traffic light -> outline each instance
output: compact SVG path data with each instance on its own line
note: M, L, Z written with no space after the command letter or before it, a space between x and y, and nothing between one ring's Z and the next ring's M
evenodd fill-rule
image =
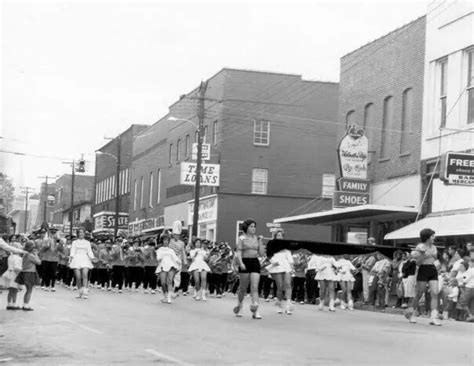
M85 172L85 160L82 160L82 159L78 161L78 164L76 170L77 172L81 172L81 173Z

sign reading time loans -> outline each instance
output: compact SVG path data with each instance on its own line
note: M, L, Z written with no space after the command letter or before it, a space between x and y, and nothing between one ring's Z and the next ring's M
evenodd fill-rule
M459 185L474 186L474 154L470 153L458 153L448 152L441 168L441 169L444 174L440 174L440 175L446 184Z
M210 159L210 153L211 149L210 148L210 144L202 144L202 160L207 161L211 160ZM198 145L197 143L193 143L192 148L192 160L197 160Z
M201 185L206 186L219 186L220 172L220 164L202 164L201 169L201 177L200 181ZM197 163L189 162L181 162L181 167L180 184L185 185L195 185L196 179L196 175Z

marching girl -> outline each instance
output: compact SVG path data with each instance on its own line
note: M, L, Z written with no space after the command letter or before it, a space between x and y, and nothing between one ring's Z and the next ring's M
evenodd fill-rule
M98 284L99 288L103 291L110 290L109 286L109 282L108 269L110 265L110 252L111 242L109 238L105 242L99 245L98 259L97 268L97 274Z
M161 237L162 245L156 252L156 257L158 264L156 271L160 278L161 285L163 290L163 298L161 302L171 304L172 293L174 288L174 277L180 265L180 260L173 249L169 247L170 239L168 235L165 235Z
M346 310L346 303L349 310L354 310L353 305L352 292L355 279L352 273L357 269L349 259L349 255L345 255L336 261L338 273L339 284L342 291L341 310ZM345 302L347 298L347 303Z
M181 222L177 221L173 223L173 233L171 238L169 242L169 248L173 249L179 260L177 264L176 271L173 278L173 288L170 289L172 297L175 297L174 289L180 287L181 281L181 272L182 268L188 264L188 262L185 243L180 239L181 229Z
M89 272L93 267L92 260L96 260L92 251L90 242L85 239L85 230L82 228L78 228L78 238L72 244L70 256L70 268L73 269L75 274L77 287L79 288L79 293L77 297L87 299L88 295L88 276Z
M21 310L20 306L16 306L17 294L20 289L20 285L15 281L17 277L22 270L22 258L17 254L11 253L8 258L8 269L3 274L0 278L0 288L4 288L8 289L7 301L7 305L6 310ZM21 244L13 241L10 245L18 249L21 249Z
M156 246L154 240L147 242L143 249L144 263L144 282L143 280L144 292L145 294L149 293L154 294L156 293L157 283L157 279L155 274L158 263L156 257Z
M37 271L36 266L42 263L38 255L34 252L35 248L35 243L32 241L28 241L25 245L24 249L26 253L23 257L22 264L22 271L17 277L15 281L21 285L25 285L26 291L24 297L24 304L22 310L26 311L30 311L34 310L29 306L29 304L34 286L38 286L40 283L40 278Z
M267 268L276 284L276 290L278 313L282 315L283 311L282 305L283 299L283 293L285 293L286 302L285 313L289 315L292 315L291 298L292 294L291 279L292 281L291 273L293 270L294 261L293 256L290 250L284 249L273 255L270 259L270 264ZM274 239L284 239L284 231L278 231L275 235Z
M195 288L196 293L194 298L198 301L202 299L203 301L207 300L206 296L207 282L207 276L210 271L210 267L205 261L208 256L208 252L202 247L202 243L200 239L196 238L193 244L193 248L190 252L191 264L189 267L189 271L192 275L194 280Z
M236 258L239 268L239 274L240 280L238 296L238 304L234 307L233 312L237 317L241 317L243 303L249 284L252 301L250 308L253 319L263 319L258 311L259 303L259 297L258 288L260 276L260 263L258 257L265 257L265 250L261 236L257 237L256 232L256 222L252 219L248 219L242 223L242 229L244 234L240 236L237 245Z
M118 293L122 293L122 290L124 282L124 275L125 269L124 262L125 264L124 254L123 243L121 238L119 238L116 243L112 247L110 254L110 263L112 267L112 286L114 293L118 288Z
M338 280L336 273L337 264L335 258L328 256L320 256L317 260L316 269L317 273L315 278L318 282L320 290L320 296L319 309L320 311L324 310L324 304L327 290L329 293L329 311L335 311L334 305L335 299L335 284Z

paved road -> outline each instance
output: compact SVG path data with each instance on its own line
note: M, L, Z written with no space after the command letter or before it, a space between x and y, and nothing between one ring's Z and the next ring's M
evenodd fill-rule
M318 312L315 306L296 305L294 316L278 315L272 303L264 303L262 307L263 320L251 320L247 299L245 318L234 318L230 312L236 300L231 294L222 299L211 298L206 302L197 302L188 297L179 297L173 305L160 304L160 296L137 293L112 294L93 290L88 300L75 299L73 292L60 288L54 294L35 289L32 305L36 308L32 313L4 311L6 296L5 292L0 303L0 331L4 336L0 338L0 364L61 365L106 365L110 364L135 365L157 364L162 365L386 365L472 365L474 361L473 323L447 322L441 327L430 326L426 317L417 324L409 324L402 316L364 311Z

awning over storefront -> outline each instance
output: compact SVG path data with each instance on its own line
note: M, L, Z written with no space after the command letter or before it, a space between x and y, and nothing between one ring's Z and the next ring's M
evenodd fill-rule
M418 210L412 207L405 207L378 205L368 204L370 205L364 205L330 210L295 216L280 218L273 220L274 223L285 223L309 225L329 225L334 223L341 224L345 222L355 223L369 220L376 217L378 221L385 219L392 220L412 218L416 217Z
M386 240L413 239L419 238L420 231L425 228L430 228L436 232L436 236L440 237L449 236L474 235L474 212L469 212L467 213L430 216L408 225L402 228L387 234L384 238Z

